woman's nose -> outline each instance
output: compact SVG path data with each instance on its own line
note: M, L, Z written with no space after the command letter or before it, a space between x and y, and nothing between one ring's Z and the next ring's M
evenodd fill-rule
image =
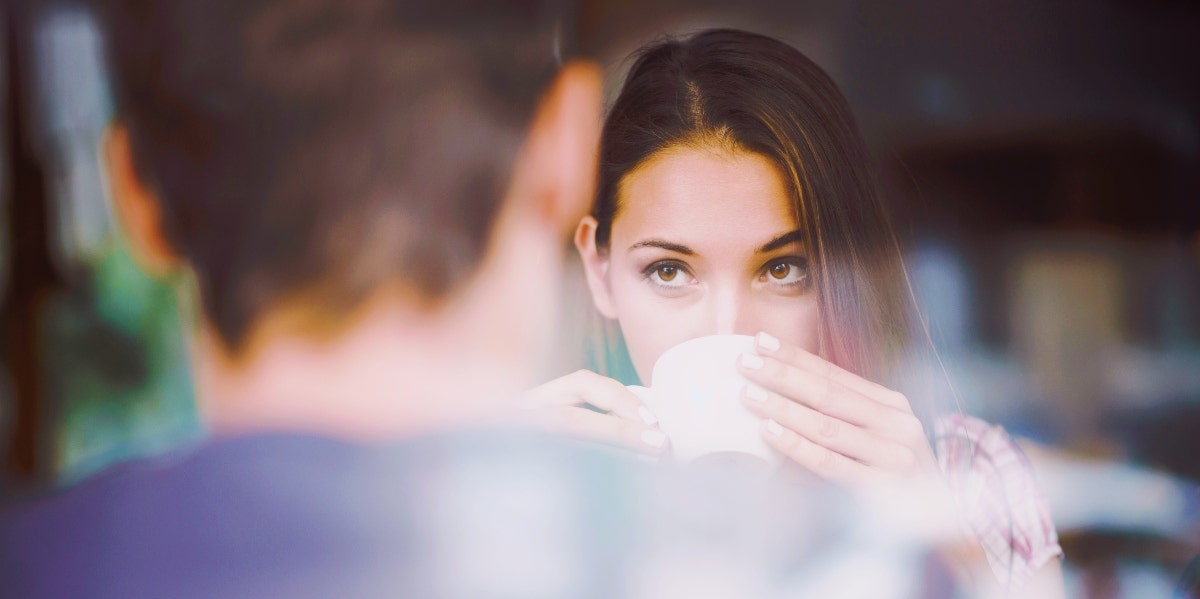
M752 315L747 313L749 303L743 292L735 287L730 286L715 290L714 297L714 330L711 334L754 334L754 331L748 332L744 330L753 319Z

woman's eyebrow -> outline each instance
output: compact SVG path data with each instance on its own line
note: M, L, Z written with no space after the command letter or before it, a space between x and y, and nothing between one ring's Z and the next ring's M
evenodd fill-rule
M761 254L770 252L785 246L791 243L803 241L804 237L803 232L799 230L795 230L778 236L761 246L755 253Z
M648 239L636 243L630 246L627 251L631 251L638 248L647 247L659 248L689 256L695 255L695 251L688 247L681 244L671 242L659 239Z

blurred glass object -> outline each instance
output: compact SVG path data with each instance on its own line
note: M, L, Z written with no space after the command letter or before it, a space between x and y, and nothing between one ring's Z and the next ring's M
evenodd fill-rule
M49 172L58 215L58 237L62 261L75 262L90 258L101 252L111 223L98 157L99 144L112 112L112 106L105 83L100 35L90 17L80 9L58 8L47 12L38 25L35 44L36 107L40 108L44 136L41 151Z
M37 150L49 174L50 197L57 219L55 257L68 282L67 291L46 300L41 330L47 414L58 480L67 484L125 458L153 453L200 436L200 427L193 401L179 311L172 283L148 279L135 265L111 215L99 155L99 146L112 114L99 33L89 14L75 6L50 4L36 21L34 40Z
M90 266L86 283L69 296L57 297L46 305L46 369L54 373L46 387L47 398L61 408L55 420L55 461L61 482L70 483L114 463L137 456L155 453L199 437L201 430L193 400L192 386L175 294L170 286L145 278L120 243L113 243Z

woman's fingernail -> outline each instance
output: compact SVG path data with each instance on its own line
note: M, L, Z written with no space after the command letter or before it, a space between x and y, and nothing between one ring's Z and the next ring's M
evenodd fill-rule
M769 351L777 351L781 348L781 343L779 339L765 332L759 332L756 336L756 343L759 348Z
M768 397L767 391L755 385L747 385L744 390L745 397L756 402L761 403L765 402Z
M653 448L661 448L665 443L667 439L666 435L660 431L654 430L647 430L642 432L640 437L643 443Z
M780 424L773 419L768 419L766 422L766 427L767 431L776 436L782 435L784 429Z
M761 357L753 354L742 354L740 357L740 362L742 366L748 369L755 370L761 369L764 363Z
M654 425L658 423L657 417L645 406L641 406L638 410L639 417L648 425Z

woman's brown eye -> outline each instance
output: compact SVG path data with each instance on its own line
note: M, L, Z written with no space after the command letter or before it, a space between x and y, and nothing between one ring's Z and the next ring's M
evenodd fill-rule
M658 274L661 281L668 282L672 281L678 275L678 268L674 266L666 265L659 267Z
M780 263L770 267L770 274L776 279L782 280L787 278L791 271L791 265L787 263Z

